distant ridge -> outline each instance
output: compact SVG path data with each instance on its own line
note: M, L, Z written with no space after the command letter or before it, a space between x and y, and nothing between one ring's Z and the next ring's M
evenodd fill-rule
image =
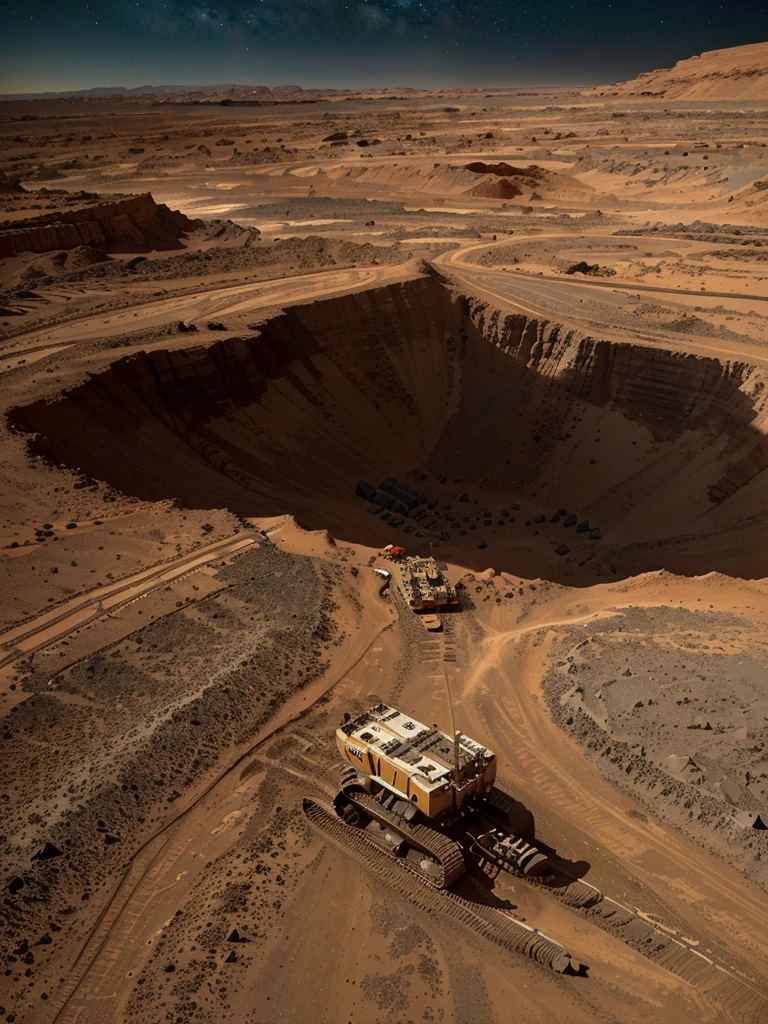
M209 85L144 85L132 88L117 86L55 92L0 94L0 102L76 99L98 102L108 100L115 102L197 103L255 104L315 103L323 100L400 99L419 97L453 97L462 95L505 95L516 94L529 95L563 87L555 86L509 86L505 87L455 86L432 89L401 86L346 88L306 88L292 84L275 86L224 83ZM569 88L580 89L582 84Z
M316 102L323 99L348 98L397 98L418 95L464 92L471 93L488 91L475 86L465 89L418 90L407 86L351 89L327 88L306 89L298 85L265 86L225 83L210 85L145 85L131 88L123 87L103 87L57 92L0 94L0 101L15 101L57 99L78 99L100 101L107 99L128 102L150 99L160 103L199 102L219 102L236 104L267 103Z
M233 92L246 94L256 92L270 95L287 90L301 94L304 90L299 86L278 86L273 90L266 86L252 85L240 85L228 83L209 85L146 85L130 88L121 86L107 87L99 87L77 90L0 94L0 100L5 101L36 99L92 98L151 95L166 96L183 96L194 93L209 94L225 94Z
M601 86L583 94L625 97L645 97L694 101L699 100L768 101L768 42L704 52L700 55L680 61L671 69L660 69L640 74L637 78L610 86Z

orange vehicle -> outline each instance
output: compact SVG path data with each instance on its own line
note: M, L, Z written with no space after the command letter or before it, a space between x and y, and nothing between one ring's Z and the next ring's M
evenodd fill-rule
M388 544L382 549L381 554L384 557L394 561L402 559L405 555L405 549L404 547Z

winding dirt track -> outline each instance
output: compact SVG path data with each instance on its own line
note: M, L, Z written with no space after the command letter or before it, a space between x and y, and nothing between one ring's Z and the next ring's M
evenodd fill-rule
M556 282L558 286L600 288L616 291L620 289L658 293L664 294L671 298L682 295L702 296L702 290L682 288L670 288L658 285L641 284L633 281L627 282L614 279L607 281L543 274L532 275L518 270L513 277L519 275L527 281L543 281ZM471 255L509 244L509 238L492 242L475 243L435 258L435 263L470 270L476 273L489 273L488 268L480 267L469 258ZM734 299L746 299L751 301L768 302L768 294L728 291L707 291L704 296ZM521 235L515 236L515 242L559 238L573 239L572 233L552 233L554 234ZM603 241L614 246L622 240L636 242L641 236L605 235L607 236L590 236L590 242Z
M514 307L532 315L554 317L559 321L565 319L585 327L585 303L590 304L590 321L598 319L610 333L611 338L619 338L626 334L611 321L610 307L625 303L630 293L649 292L663 297L674 306L685 295L700 298L721 298L762 303L768 302L768 293L706 291L641 284L613 278L609 281L530 273L517 270L513 273L480 266L472 259L483 252L511 244L507 238L495 241L474 242L436 257L433 262L444 272L449 274L471 294L489 298L491 302ZM651 331L644 325L640 330L631 332L631 341L635 344L663 345L693 353L748 359L753 362L767 362L766 346L716 338L681 337L662 331ZM572 241L574 235L562 233L515 235L515 243L562 238ZM602 241L615 245L622 240L636 242L639 236L590 236L590 242Z
M87 313L61 323L19 334L0 342L0 359L24 357L27 365L76 343L98 338L108 338L131 331L155 328L177 319L195 320L239 314L275 305L284 306L312 301L337 293L380 286L417 273L414 262L404 264L326 271L244 284L211 286L195 292L147 301L137 301L101 314ZM662 295L674 303L682 295L714 297L768 302L768 294L693 290L642 284L635 282L585 280L545 274L511 273L479 266L472 258L487 250L509 245L509 238L469 243L435 258L434 264L466 284L470 292L482 293L535 315L552 314L580 319L584 316L578 301L568 301L563 294L604 303L623 302L625 292L647 292ZM765 349L714 339L710 345L684 340L688 351L698 348L765 359ZM573 240L572 232L514 236L516 242L561 238ZM590 240L614 245L623 239L637 242L637 236L590 236ZM640 334L640 338L657 344L659 337ZM680 338L669 338L671 344L680 345Z
M56 351L87 340L108 338L128 332L156 327L181 319L188 321L238 314L275 305L281 306L310 301L336 293L373 287L413 275L416 271L413 262L391 266L376 266L315 273L268 280L255 283L207 287L195 292L142 302L138 296L136 301L100 314L89 313L69 319L62 323L15 335L0 343L0 359L26 357L27 365Z
M505 787L551 823L553 813L577 832L589 858L589 848L608 850L627 873L641 881L669 911L668 926L679 935L696 935L698 950L714 962L705 987L710 997L738 1019L758 1022L768 1010L768 989L763 968L768 958L768 933L757 909L764 904L761 895L739 875L669 829L627 814L635 805L609 785L585 759L578 747L550 720L540 686L546 658L546 646L535 649L530 641L543 628L552 640L551 630L580 621L567 610L574 600L568 594L547 606L535 623L491 636L474 647L473 667L463 680L456 706L463 726L470 735L490 736L503 766L511 768L515 782ZM610 588L596 588L586 600L590 610L580 620L587 621L604 610L621 608ZM653 604L662 597L650 588L648 593L633 598L632 604ZM588 880L610 894L611 888L593 871Z

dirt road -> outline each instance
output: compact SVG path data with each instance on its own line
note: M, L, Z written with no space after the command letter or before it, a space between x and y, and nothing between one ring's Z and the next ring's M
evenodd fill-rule
M192 295L186 294L146 301L137 293L136 301L102 315L88 314L70 319L61 324L16 335L0 343L0 361L10 361L10 365L0 368L0 374L16 367L21 359L28 365L69 346L89 339L106 338L132 331L157 327L175 320L194 322L243 313L268 306L310 301L339 292L347 292L393 281L412 275L416 268L411 264L330 271L246 284L206 287Z

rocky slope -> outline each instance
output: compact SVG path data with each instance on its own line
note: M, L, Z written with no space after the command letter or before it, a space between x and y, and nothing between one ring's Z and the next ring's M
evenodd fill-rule
M602 87L592 92L601 95L628 97L662 97L668 100L712 100L757 101L768 100L768 43L759 43L719 50L709 51L678 62L672 69L660 69L640 74L637 78L612 86Z
M91 201L74 208L35 217L0 222L0 258L5 258L29 251L39 253L57 250L66 250L85 245L116 251L144 251L182 248L181 237L203 225L162 204L157 204L149 192L141 195L120 197L116 199Z

